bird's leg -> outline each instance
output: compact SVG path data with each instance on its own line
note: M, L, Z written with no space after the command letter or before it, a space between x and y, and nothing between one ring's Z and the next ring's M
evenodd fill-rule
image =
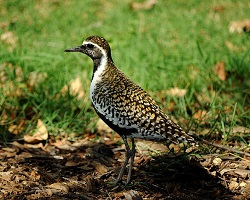
M120 171L117 179L114 183L115 186L120 182L122 181L122 177L126 168L127 162L128 164L129 159L131 156L131 151L128 144L127 139L127 137L126 136L122 136L122 138L124 142L126 149L126 157L122 167Z
M130 157L130 162L128 174L127 178L126 185L130 182L131 178L131 176L134 160L136 150L135 149L135 145L134 138L131 139L132 145L132 147L130 151L130 155L131 159Z

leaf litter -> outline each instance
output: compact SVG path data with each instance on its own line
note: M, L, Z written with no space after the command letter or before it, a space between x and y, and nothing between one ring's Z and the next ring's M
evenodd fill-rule
M205 155L200 157L197 156L185 155L186 150L181 147L170 146L170 151L165 145L149 141L137 140L137 153L136 155L132 182L128 187L120 186L112 189L112 183L115 179L124 160L125 154L124 146L117 134L106 133L102 132L100 135L99 142L92 138L87 137L70 142L66 138L62 140L58 139L48 139L46 144L42 143L37 140L35 144L30 144L24 141L22 143L17 141L1 146L0 153L0 190L1 188L0 198L5 199L35 199L39 198L88 199L245 199L250 198L248 189L250 184L250 157L243 158L230 153ZM198 147L190 152L194 154L198 149ZM109 142L115 138L115 142Z

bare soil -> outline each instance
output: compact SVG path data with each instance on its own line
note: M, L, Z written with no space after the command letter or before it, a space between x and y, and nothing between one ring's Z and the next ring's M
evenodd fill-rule
M171 153L164 145L146 141L137 141L137 150L131 184L125 186L121 184L117 187L113 187L112 184L117 177L121 166L124 160L125 152L119 136L116 136L111 139L107 137L102 140L97 141L88 137L70 143L67 139L53 140L49 139L46 143L30 144L20 141L1 145L0 152L0 199L94 199L131 199L135 200L144 199L171 199L186 200L190 199L194 200L199 199L205 200L212 199L250 199L250 158L243 158L229 153L219 154L211 154L202 156L194 155L195 150L188 154L184 152L180 153Z

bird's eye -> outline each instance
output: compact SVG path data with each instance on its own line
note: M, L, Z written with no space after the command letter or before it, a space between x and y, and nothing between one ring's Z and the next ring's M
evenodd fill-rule
M88 48L93 49L94 47L94 45L90 43L88 43L87 46Z

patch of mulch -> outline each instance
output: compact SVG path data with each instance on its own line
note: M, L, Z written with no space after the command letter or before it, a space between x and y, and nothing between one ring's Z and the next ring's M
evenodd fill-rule
M157 143L146 141L138 141L137 150L131 184L127 186L121 185L114 188L112 184L117 177L125 156L125 152L122 143L117 142L118 137L114 137L110 141L106 138L104 142L96 141L86 138L71 142L64 140L35 144L28 144L24 142L14 142L2 145L0 149L0 199L94 199L131 199L135 200L144 199L176 199L181 200L194 199L250 199L250 163L249 159L236 156L232 154L215 154L205 155L201 157L186 155L185 153L177 154L170 153L167 148Z

